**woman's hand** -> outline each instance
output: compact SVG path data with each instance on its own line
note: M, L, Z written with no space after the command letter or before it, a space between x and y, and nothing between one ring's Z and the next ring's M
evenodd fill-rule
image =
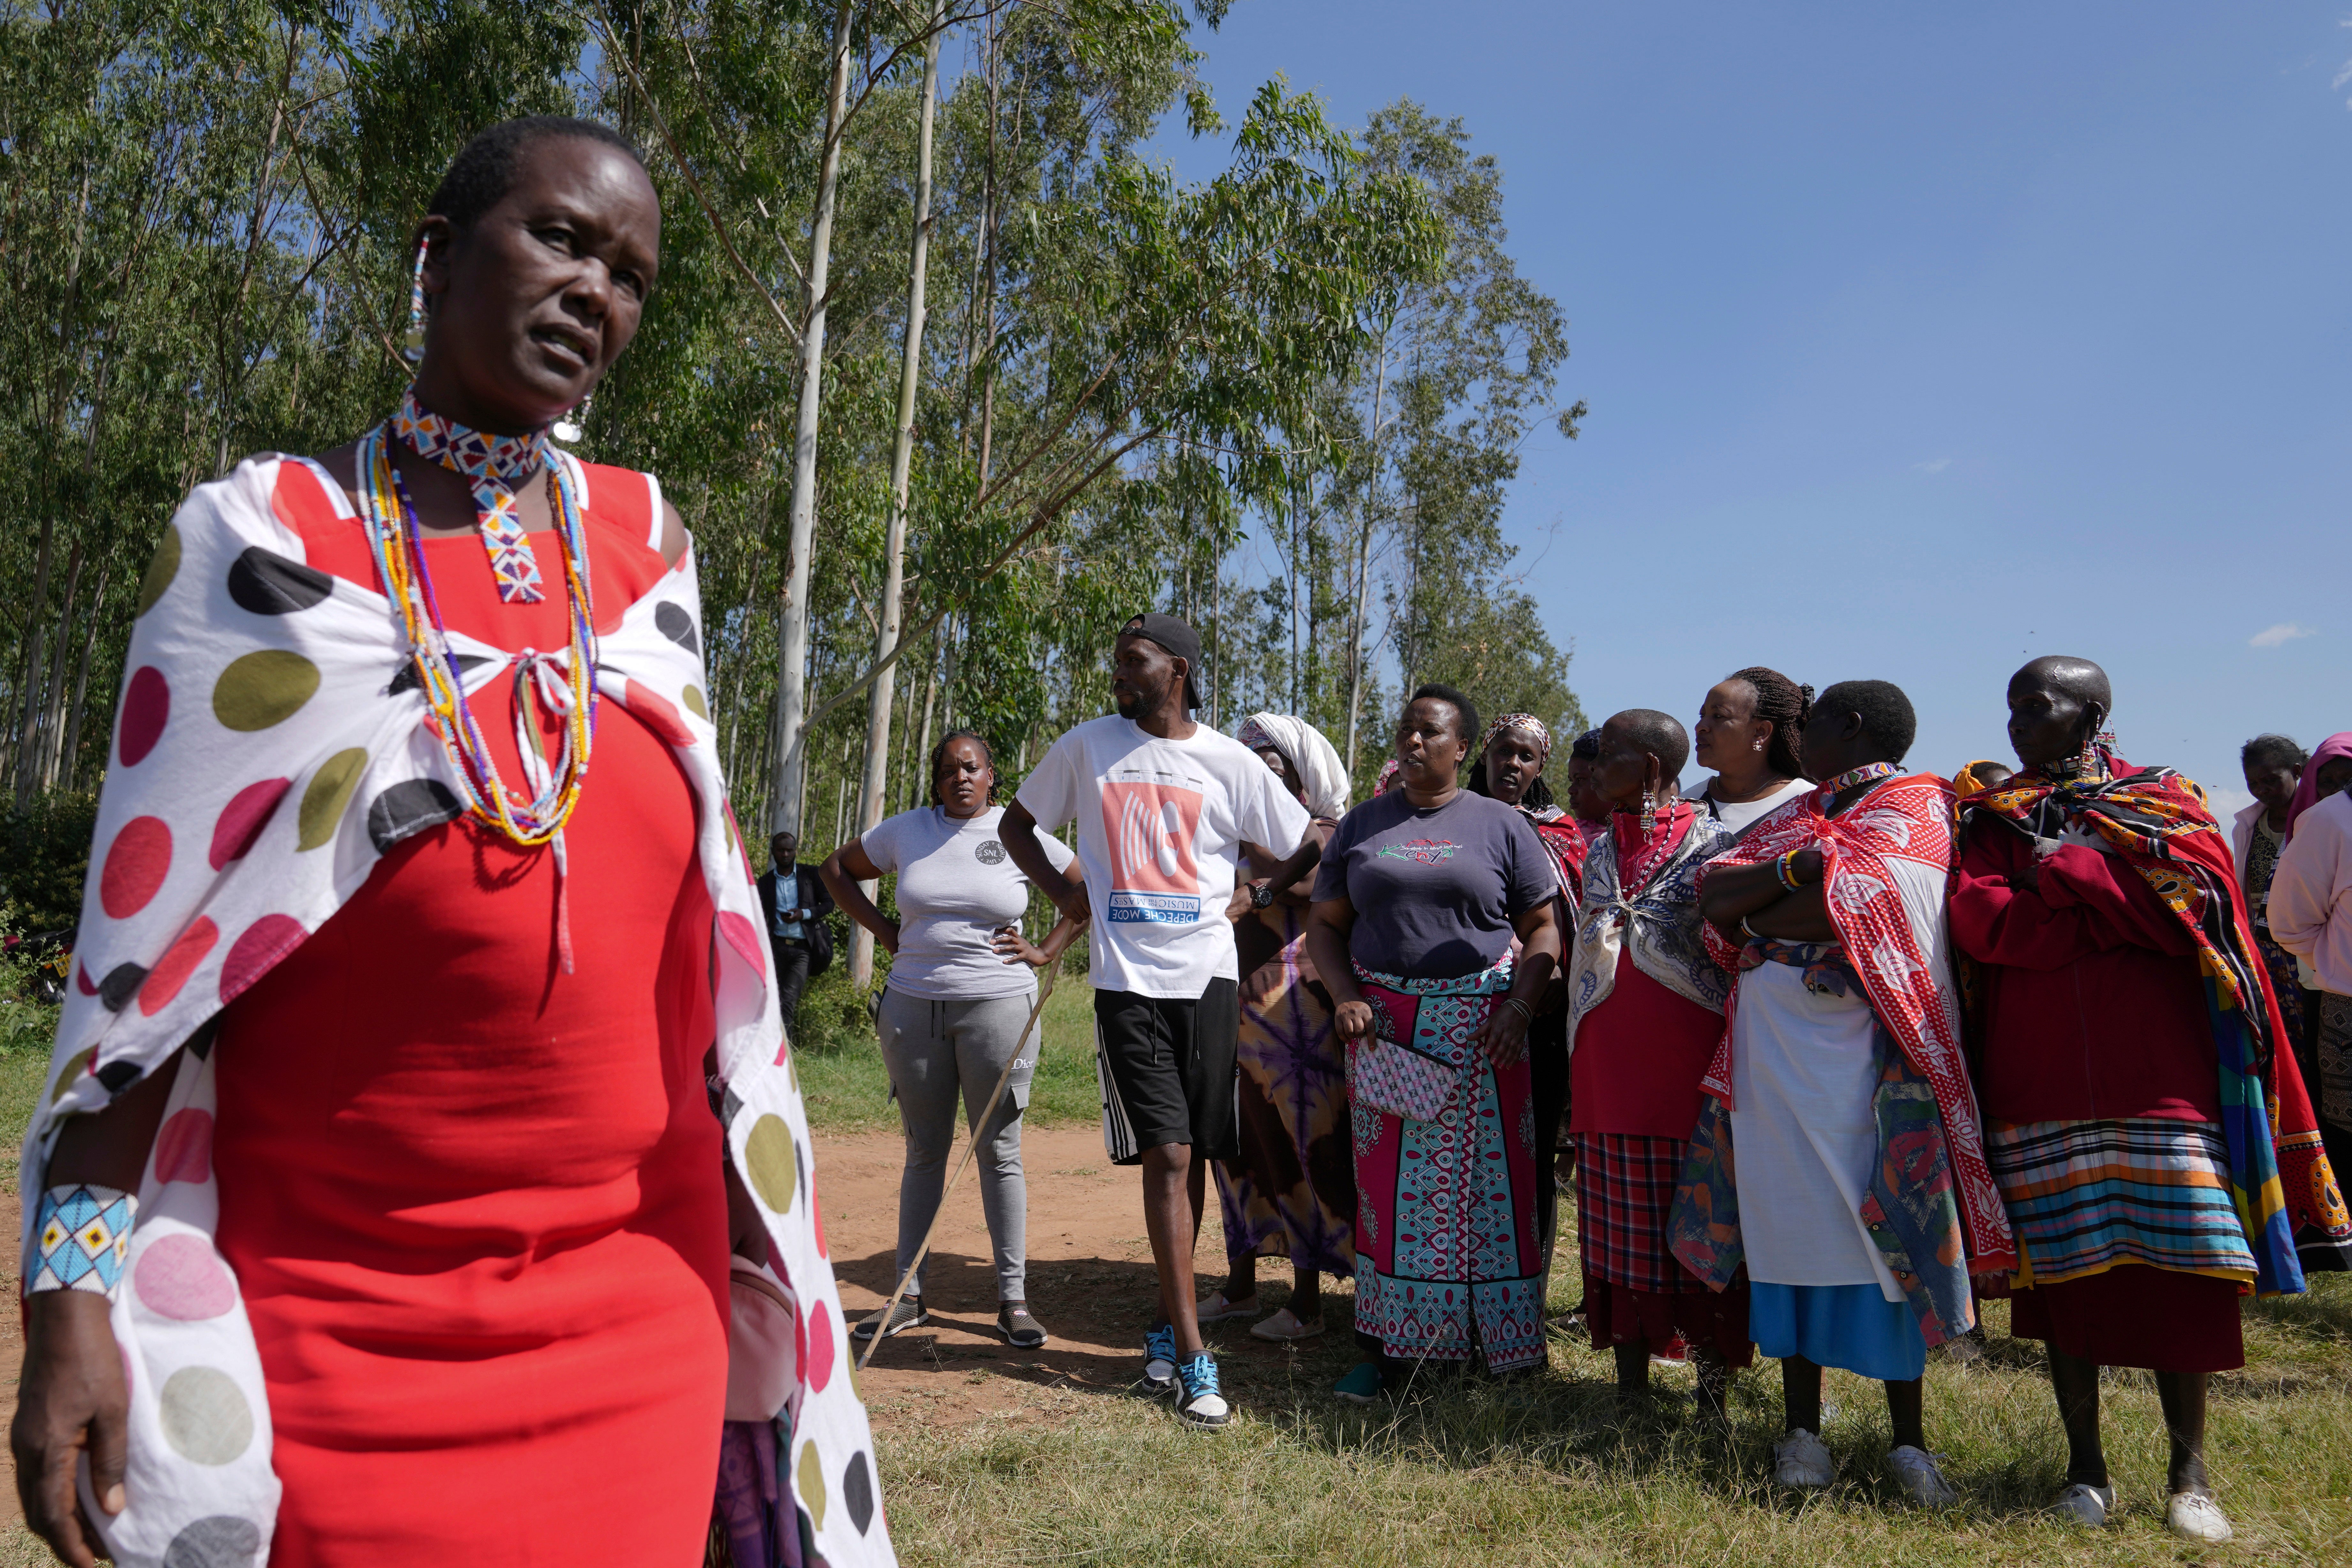
M2038 895L2041 867L2039 858L2028 862L2016 870L2010 873L2007 879L2010 886L2015 889Z
M1520 1007L1498 1002L1473 1038L1473 1042L1496 1068L1512 1066L1525 1059L1527 1054L1526 1037L1529 1020Z
M894 957L898 953L901 937L900 921L890 919L880 919L873 929L877 943Z
M1055 961L1053 957L1029 942L1023 936L1017 924L1009 923L992 935L992 946L1006 964L1022 963L1041 970Z
M1798 852L1791 863L1791 875L1801 887L1816 886L1823 880L1825 863L1822 851L1816 847L1807 847Z
M88 1451L94 1491L109 1516L120 1514L125 1503L128 1394L121 1352L110 1330L108 1299L93 1293L61 1289L35 1295L27 1302L27 1340L16 1412L11 1435L19 1500L27 1523L66 1563L90 1568L103 1545L77 1502L76 1463Z
M1360 1040L1373 1034L1374 1021L1370 1004L1360 999L1338 1002L1334 1015L1334 1027L1343 1039Z

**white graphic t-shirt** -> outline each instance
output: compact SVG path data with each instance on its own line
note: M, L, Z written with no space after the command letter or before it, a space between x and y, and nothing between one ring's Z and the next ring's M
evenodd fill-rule
M1224 911L1235 887L1239 845L1245 840L1286 857L1304 839L1310 818L1264 762L1229 737L1202 725L1182 742L1160 739L1115 714L1079 724L1058 740L1018 791L1018 799L1046 832L1076 822L1076 849L1093 911L1090 978L1096 987L1169 998L1198 998L1213 978L1238 979L1234 942Z

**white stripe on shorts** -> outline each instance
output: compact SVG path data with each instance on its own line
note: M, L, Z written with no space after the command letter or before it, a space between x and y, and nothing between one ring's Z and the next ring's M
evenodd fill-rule
M1140 1156L1130 1119L1118 1094L1116 1080L1108 1065L1098 1018L1096 1030L1097 1078L1100 1088L1103 1111L1103 1136L1108 1158L1114 1163L1133 1163Z

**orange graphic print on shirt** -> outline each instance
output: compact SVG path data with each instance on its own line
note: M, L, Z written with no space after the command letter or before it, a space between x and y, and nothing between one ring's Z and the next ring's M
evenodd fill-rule
M1107 917L1111 922L1191 924L1202 919L1198 867L1193 849L1203 798L1198 791L1153 783L1107 781L1103 794L1104 826L1111 866L1112 893Z

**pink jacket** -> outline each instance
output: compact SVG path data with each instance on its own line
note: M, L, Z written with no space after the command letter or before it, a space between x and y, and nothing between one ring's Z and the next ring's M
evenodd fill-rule
M2268 915L2273 938L2315 969L2319 987L2336 994L2352 995L2352 791L2324 799L2304 814L2280 858L2269 892Z

